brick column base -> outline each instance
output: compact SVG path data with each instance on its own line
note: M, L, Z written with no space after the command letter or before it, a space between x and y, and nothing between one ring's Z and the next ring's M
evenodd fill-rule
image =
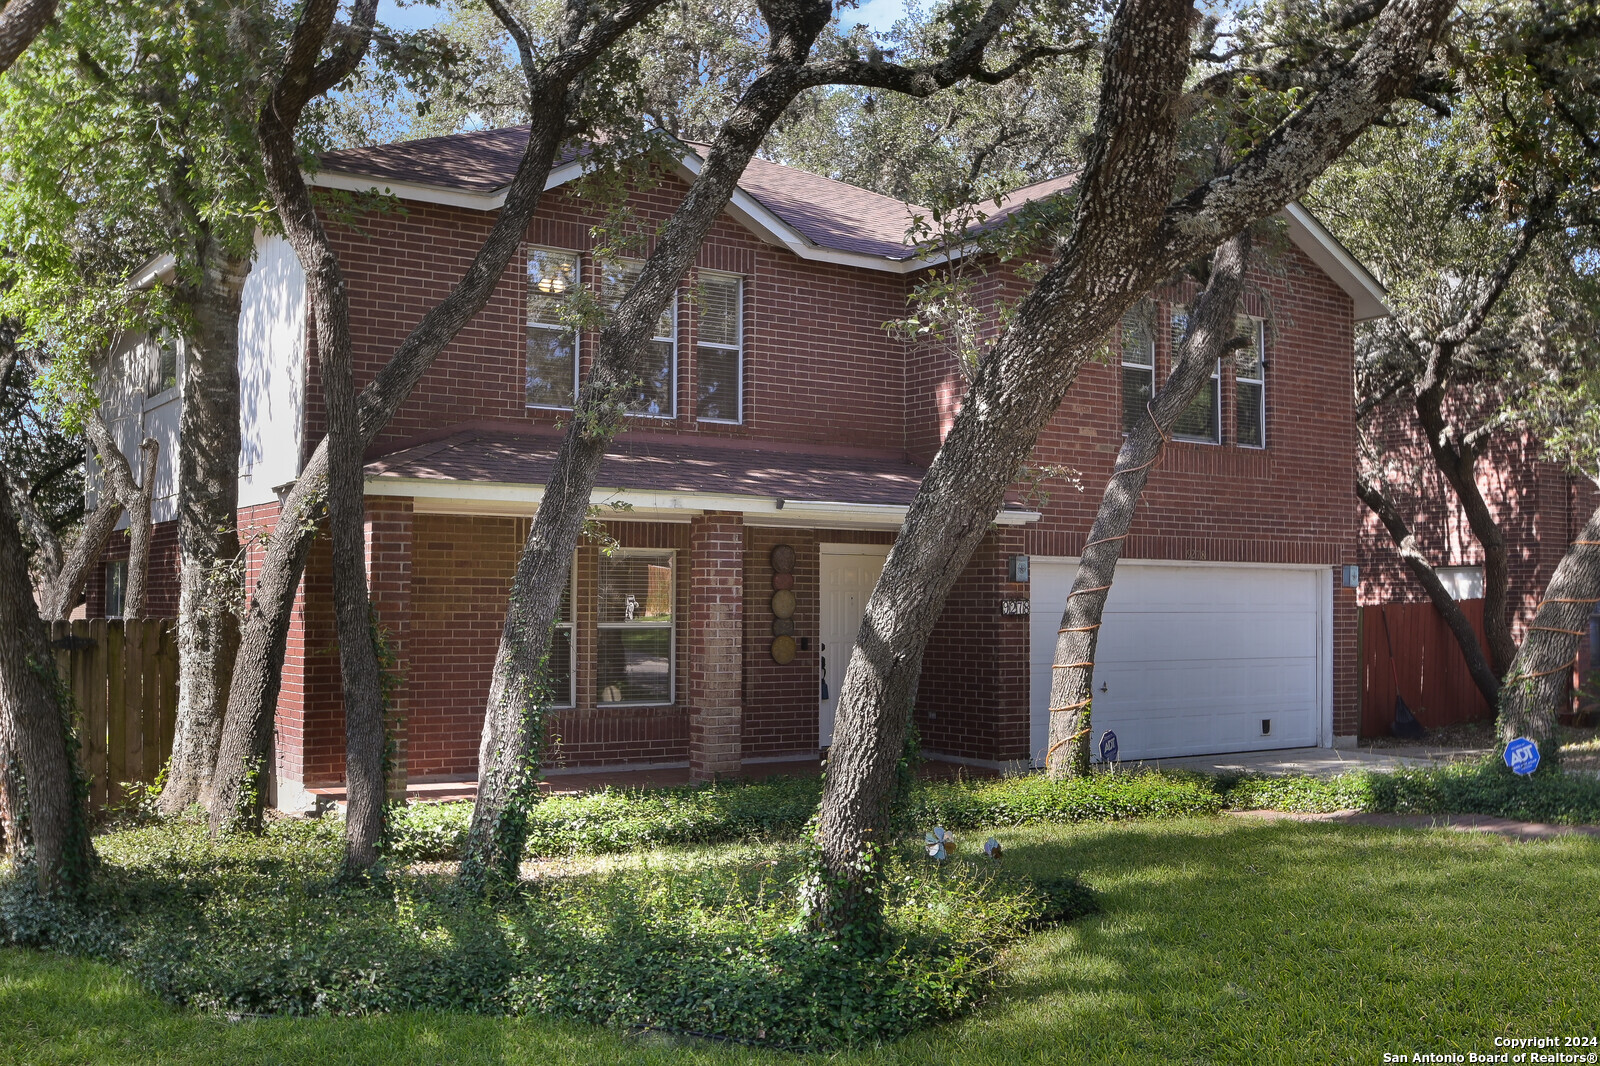
M690 521L689 558L690 574L688 624L689 653L687 699L690 716L690 774L696 781L737 774L742 768L743 590L744 532L742 515L711 511Z

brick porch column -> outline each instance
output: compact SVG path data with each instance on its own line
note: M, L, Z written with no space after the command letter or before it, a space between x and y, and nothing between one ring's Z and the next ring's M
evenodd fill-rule
M366 547L369 594L376 608L379 623L397 660L390 668L403 682L389 694L387 727L395 745L389 779L390 799L404 799L407 780L405 649L409 627L413 537L413 502L410 498L390 497L369 497L366 501Z
M739 773L742 763L743 586L744 530L741 514L710 512L691 519L689 542L690 586L688 620L689 649L687 703L690 716L690 761L692 778L702 780Z

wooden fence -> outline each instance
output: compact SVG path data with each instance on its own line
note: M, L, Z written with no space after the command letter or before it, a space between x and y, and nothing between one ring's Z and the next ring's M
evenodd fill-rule
M1361 609L1360 633L1363 679L1360 734L1365 737L1390 735L1394 717L1396 672L1399 679L1399 694L1424 727L1431 728L1492 717L1492 711L1474 683L1456 639L1435 607L1428 602L1368 606ZM1484 640L1482 599L1459 601L1482 646ZM1388 645L1392 644L1395 670L1391 671ZM1385 641L1385 615L1390 641Z
M80 712L80 757L91 782L90 808L99 809L123 799L122 783L151 783L171 754L177 698L178 660L174 620L154 619L131 621L97 619L52 623L51 636L60 674L72 691Z

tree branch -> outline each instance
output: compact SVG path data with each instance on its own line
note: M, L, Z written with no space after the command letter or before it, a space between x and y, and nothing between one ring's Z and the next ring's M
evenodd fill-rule
M0 72L7 70L51 19L57 5L57 0L10 0L0 12Z

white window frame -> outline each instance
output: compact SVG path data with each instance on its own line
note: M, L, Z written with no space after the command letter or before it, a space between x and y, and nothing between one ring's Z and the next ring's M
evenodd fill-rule
M1239 377L1235 363L1235 444L1242 448L1261 450L1267 447L1266 431L1265 374L1267 364L1265 344L1265 323L1263 319L1248 315L1239 315L1238 320L1251 323L1253 340L1256 347L1258 378ZM1250 384L1258 386L1258 424L1260 428L1260 443L1245 443L1239 439L1239 388L1239 384Z
M565 702L551 702L550 709L558 710L569 710L577 707L577 641L576 618L578 611L576 578L577 574L576 555L569 563L568 598L568 617L566 621L556 623L553 629L564 629L568 632L569 682Z
M104 565L105 587L105 611L107 619L123 619L126 615L126 601L128 570L128 560L107 560ZM112 577L113 573L121 573L118 609L116 613L112 613L112 591L114 584Z
M1215 361L1212 376L1213 423L1215 428L1215 436L1211 437L1184 434L1174 430L1173 439L1190 443L1220 445L1223 437L1221 413L1221 357ZM1175 327L1180 312L1183 319L1183 332L1180 336L1176 330L1172 331L1172 359L1176 361L1178 349L1191 326L1191 309L1188 305L1174 304L1170 319ZM1184 412L1180 412L1179 419L1187 412L1187 407Z
M182 337L162 328L156 334L146 334L146 342L143 346L147 354L142 392L145 398L145 406L147 410L161 405L177 395L182 385L185 355ZM167 339L165 343L170 345L173 355L173 385L162 387L161 363L164 335Z
M1123 435L1127 436L1131 430L1126 421L1126 399L1120 395L1125 386L1127 369L1147 372L1149 380L1149 395L1152 400L1156 390L1156 344L1153 332L1145 337L1149 360L1148 365L1127 362L1123 356L1127 352L1126 333L1128 326L1128 316L1134 312L1130 310L1123 318L1119 326L1118 345L1120 365L1124 372L1119 382L1119 396L1122 400L1123 420Z
M532 321L526 297L523 308L524 328L570 333L572 338L573 364L572 397L575 403L580 383L581 344L582 335L580 330L570 327L562 327L546 323L537 323ZM523 246L524 285L532 285L527 273L533 252L545 252L571 256L573 260L575 285L582 287L584 256L576 250L528 244ZM564 405L532 403L526 402L527 340L525 331L522 336L523 350L524 403L525 409L566 411L573 410L573 403Z
M600 586L599 568L603 568L608 558L644 558L667 559L670 572L670 617L668 622L602 622L596 617L596 637L595 706L600 707L650 707L673 706L676 701L676 632L678 620L677 587L677 551L673 549L631 549L617 548L608 556L602 554L596 573L596 589ZM666 701L606 701L600 698L604 690L601 684L599 661L599 631L611 630L664 629L668 630L668 688Z
M670 368L668 393L671 403L669 411L665 413L654 413L628 410L623 413L628 417L645 418L670 421L678 418L677 408L679 377L679 339L680 325L678 313L679 290L675 288L667 313L671 316L668 335L653 335L647 343L667 342L671 344ZM637 267L642 271L646 261L628 258L614 260L627 268ZM607 308L612 312L633 288L631 283L626 290L618 295L615 303ZM602 291L604 287L604 268L602 264Z
M734 351L736 360L736 393L737 417L733 419L708 418L700 416L698 386L696 391L695 404L696 421L712 424L743 424L744 356L743 342L745 338L743 312L745 293L745 278L741 275L712 271L699 271L699 277L733 281L737 287L736 299L737 319L735 335L738 342L734 345L707 341L696 333L696 375L701 371L697 350L702 347L714 348L721 351Z
M1482 598L1484 587L1484 567L1480 564L1475 565L1443 566L1435 568L1435 573L1453 600L1474 599ZM1464 585L1475 584L1479 593L1478 597L1465 597L1459 594L1464 590Z

